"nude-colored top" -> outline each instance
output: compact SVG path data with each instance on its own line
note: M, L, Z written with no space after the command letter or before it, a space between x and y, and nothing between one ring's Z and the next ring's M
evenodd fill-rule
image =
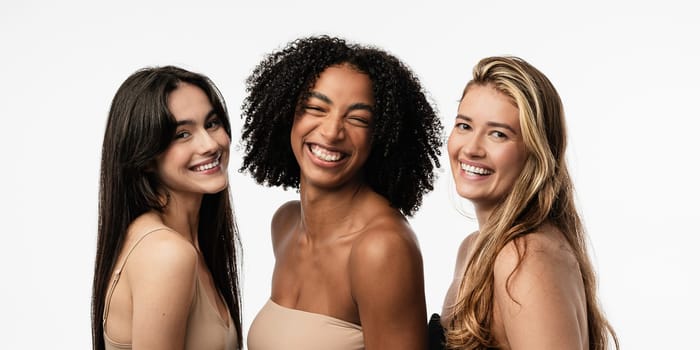
M247 340L248 350L363 350L364 346L362 327L358 325L339 319L325 315L288 308L278 305L273 300L268 300L256 317L250 327Z
M237 349L237 333L229 314L227 323L222 319L218 311L202 289L199 277L197 274L194 294L187 321L184 350L222 350ZM113 280L107 295L103 317L103 332L106 350L131 349L133 345L114 341L108 336L105 325L107 320L112 294L119 280L123 268L129 256L136 246L149 234L161 230L170 230L164 227L147 232L132 246L121 266L115 271Z

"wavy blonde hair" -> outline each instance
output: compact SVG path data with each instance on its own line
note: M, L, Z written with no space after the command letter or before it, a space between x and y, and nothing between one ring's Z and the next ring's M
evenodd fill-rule
M546 76L533 66L518 57L506 56L484 58L473 68L473 77L464 90L462 99L471 86L490 86L511 98L518 109L522 135L528 151L528 158L511 191L495 209L482 227L475 243L475 253L467 264L459 290L452 319L446 331L446 341L448 349L486 349L498 346L491 332L494 287L493 272L496 256L510 242L522 237L536 229L545 222L550 222L562 232L572 249L579 264L586 296L589 348L599 350L607 349L611 339L619 350L619 344L615 333L606 319L597 300L595 273L587 253L586 238L581 220L575 208L573 185L565 162L566 134L563 106L557 91ZM519 251L520 266L525 252Z

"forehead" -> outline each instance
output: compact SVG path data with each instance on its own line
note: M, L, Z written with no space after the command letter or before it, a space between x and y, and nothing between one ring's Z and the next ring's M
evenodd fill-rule
M202 89L195 85L188 83L182 82L178 84L177 88L168 94L167 105L168 109L177 120L200 117L207 114L212 109L212 105L208 97Z
M502 123L506 122L510 124L519 125L519 111L513 100L505 94L499 91L490 85L472 85L466 92L459 105L459 114L475 119L486 121L500 122Z
M368 75L347 64L336 65L331 66L322 71L311 90L323 93L333 100L338 99L346 99L355 100L352 102L362 102L372 104L374 101L372 89L372 82Z

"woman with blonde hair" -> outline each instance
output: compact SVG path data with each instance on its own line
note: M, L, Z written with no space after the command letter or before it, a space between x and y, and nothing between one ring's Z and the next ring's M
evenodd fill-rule
M483 58L473 69L473 77L464 90L448 143L448 152L457 193L473 204L479 229L467 237L459 248L454 280L447 293L441 318L433 317L430 325L445 328L443 345L449 349L606 349L612 342L619 348L616 335L604 316L596 296L595 273L587 252L584 228L575 207L573 186L565 160L566 136L563 106L557 91L547 77L537 69L520 58L507 56Z

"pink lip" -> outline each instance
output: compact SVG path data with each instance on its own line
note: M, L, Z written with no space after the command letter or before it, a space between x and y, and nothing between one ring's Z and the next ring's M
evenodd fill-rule
M476 167L481 168L494 172L494 170L488 166L482 163L475 162L467 160L462 159L458 159L459 162L462 163Z
M190 169L194 169L200 166L211 163L218 159L220 161L222 157L222 153L220 152L206 160L190 166Z
M223 155L221 152L205 161L200 162L190 167L189 169L194 172L198 174L205 175L213 174L218 172L222 170L222 163ZM195 170L197 167L215 162L218 158L219 163L218 165L206 170L201 171Z
M490 177L495 171L491 168L481 163L459 159L457 164L459 172L460 177L467 179L471 181L484 181L490 178ZM462 163L476 167L487 169L493 173L486 175L478 175L470 173L464 170L459 163Z
M202 174L206 175L215 173L220 171L221 169L221 164L209 169L201 171L196 171L197 174Z

